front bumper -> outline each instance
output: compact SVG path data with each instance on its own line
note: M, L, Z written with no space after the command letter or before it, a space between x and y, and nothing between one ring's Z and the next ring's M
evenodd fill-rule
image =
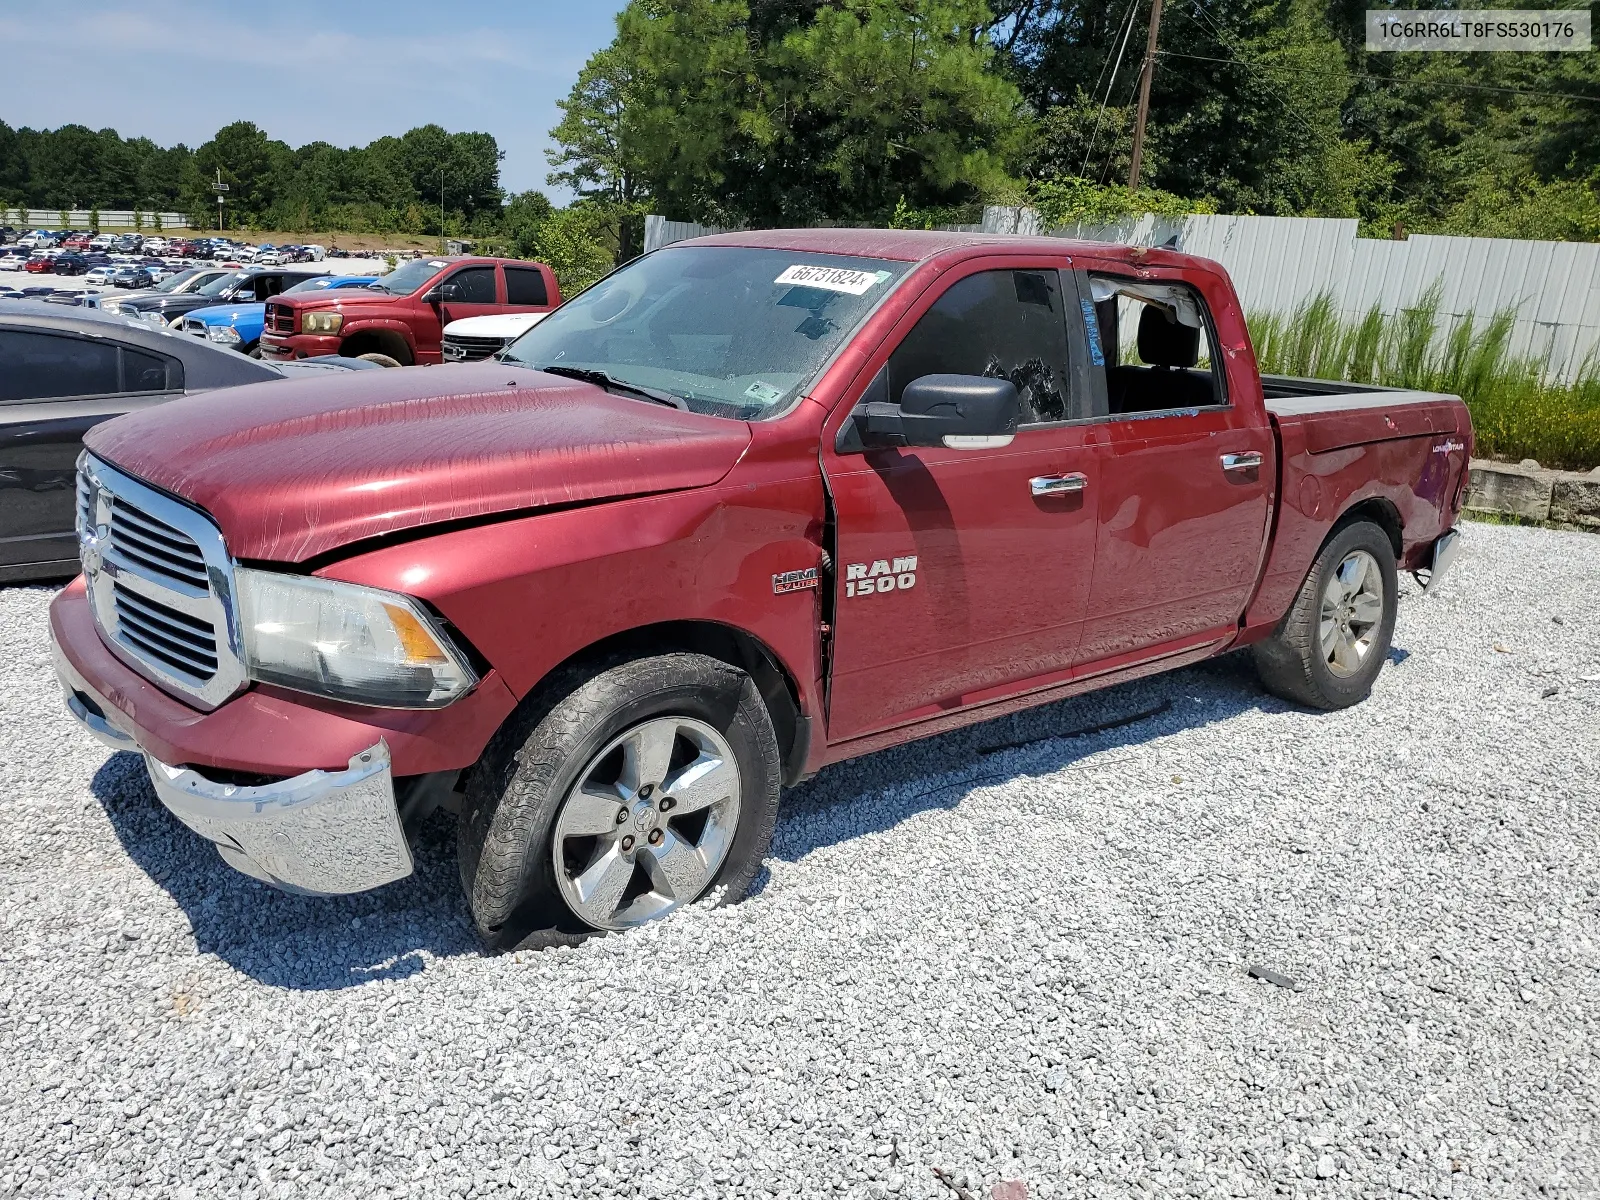
M352 757L345 771L314 770L252 787L214 780L194 768L170 766L139 747L136 733L117 723L115 708L96 695L55 646L55 664L69 711L93 737L112 748L141 753L158 799L187 827L215 845L224 861L243 873L287 891L317 895L345 894L373 889L411 874L413 863L396 804L389 752L384 740Z
M287 334L274 334L263 331L258 344L262 357L280 361L302 359L339 353L342 339L337 335Z

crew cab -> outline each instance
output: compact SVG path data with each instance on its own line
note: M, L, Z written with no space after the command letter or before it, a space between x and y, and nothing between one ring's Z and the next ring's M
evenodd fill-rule
M52 643L69 710L99 739L142 755L158 798L239 871L298 892L345 893L377 887L412 872L409 832L433 809L457 810L459 867L476 931L489 948L550 945L641 924L708 895L737 900L766 854L781 790L831 762L1249 646L1268 690L1317 709L1345 708L1368 695L1388 655L1402 569L1437 587L1453 557L1473 435L1465 406L1446 395L1260 377L1235 290L1218 264L1170 251L997 235L835 229L735 233L681 242L636 259L551 314L491 362L240 389L121 418L89 430L78 482L83 574L52 602Z
M547 312L561 303L554 271L540 263L477 257L437 257L410 261L361 291L281 297L269 303L260 348L263 358L284 360L332 354L364 358L389 366L441 363L441 330L452 321L489 314Z
M182 328L185 332L237 350L252 357L260 357L258 343L265 321L265 304L260 301L233 305L221 305L193 310L183 318ZM375 280L376 276L342 276L324 275L295 284L285 294L324 289L364 287Z

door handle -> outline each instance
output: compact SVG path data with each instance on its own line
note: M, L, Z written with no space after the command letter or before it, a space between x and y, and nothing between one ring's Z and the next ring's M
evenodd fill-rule
M1087 477L1081 473L1071 473L1063 476L1043 476L1031 478L1029 482L1031 494L1035 497L1044 497L1082 492L1087 486Z
M1244 471L1259 468L1263 460L1262 454L1258 452L1222 454L1221 458L1221 466L1226 471Z

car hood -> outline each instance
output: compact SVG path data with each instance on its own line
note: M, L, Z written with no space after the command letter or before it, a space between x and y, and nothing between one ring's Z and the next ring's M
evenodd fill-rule
M102 424L89 431L84 443L95 455L209 512L220 524L232 555L243 560L300 562L370 538L435 524L714 484L727 474L751 441L745 422L688 413L606 392L592 385L519 367L488 363L328 374L328 379L253 384L174 401Z
M446 336L514 337L537 324L550 314L546 312L494 314L464 318L448 323L441 332Z
M265 302L250 302L237 305L222 305L210 306L194 309L185 314L187 318L196 319L207 325L231 325L242 319L264 319Z

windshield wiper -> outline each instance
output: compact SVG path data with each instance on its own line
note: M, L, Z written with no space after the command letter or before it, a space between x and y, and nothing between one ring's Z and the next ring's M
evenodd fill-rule
M689 408L684 398L674 394L617 379L600 370L568 366L555 365L534 368L546 372L592 383L605 389L631 395L687 412Z

